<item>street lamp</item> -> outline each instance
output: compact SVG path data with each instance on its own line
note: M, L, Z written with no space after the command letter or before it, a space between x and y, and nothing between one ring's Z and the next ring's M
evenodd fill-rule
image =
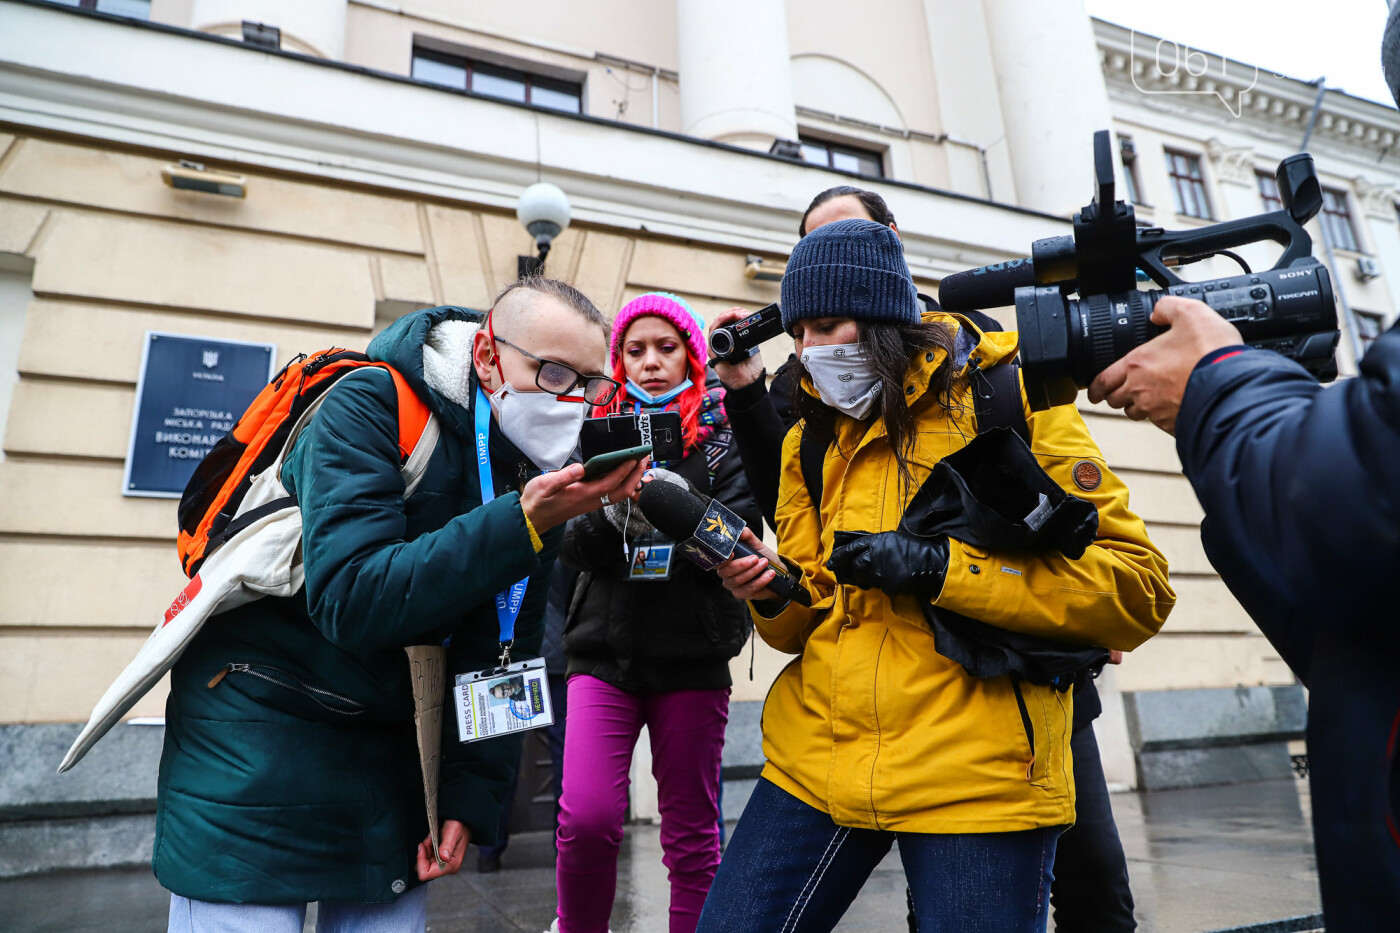
M520 196L517 208L517 218L535 240L538 252L537 256L518 256L518 276L524 277L541 273L553 239L569 226L571 216L568 198L560 188L550 183L540 182L527 187Z

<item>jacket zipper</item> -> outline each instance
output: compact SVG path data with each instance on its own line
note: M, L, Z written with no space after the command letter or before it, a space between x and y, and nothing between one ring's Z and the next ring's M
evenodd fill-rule
M1035 763L1035 745L1033 724L1022 691L1019 678L1013 675L1011 681L1021 719L1030 748L1030 758L1026 767L1026 780L1030 782L1033 778L1033 770Z
M307 684L289 672L269 665L258 665L230 662L207 683L208 688L216 687L229 673L245 673L270 683L303 695L328 711L339 715L354 716L364 713L367 709L365 705L345 696ZM328 699L342 703L351 709L338 708L325 701ZM284 680L262 671L269 671L281 676Z

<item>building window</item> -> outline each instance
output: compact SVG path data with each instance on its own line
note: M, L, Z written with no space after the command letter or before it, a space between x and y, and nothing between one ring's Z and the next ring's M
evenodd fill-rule
M151 0L49 0L58 4L93 11L149 21Z
M870 177L884 177L882 152L807 137L799 136L802 159L808 163Z
M1171 183L1176 212L1180 215L1204 219L1212 219L1212 214L1205 188L1199 156L1167 150L1165 154Z
M1284 208L1275 175L1259 172L1255 175L1263 209L1266 212L1274 212Z
M415 80L569 113L582 113L582 84L535 74L439 52L415 48L412 65L412 76Z
M1385 320L1382 314L1374 312L1353 309L1354 316L1363 355L1385 329Z
M1347 193L1341 189L1322 188L1323 206L1319 219L1325 241L1333 248L1347 250L1355 252L1360 251L1359 245L1349 208Z
M1126 194L1129 202L1136 205L1145 205L1142 197L1138 174L1137 155L1135 143L1131 137L1119 136L1120 154Z

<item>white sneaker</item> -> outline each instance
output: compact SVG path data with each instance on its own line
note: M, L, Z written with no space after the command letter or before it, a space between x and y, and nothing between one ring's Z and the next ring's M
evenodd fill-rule
M559 933L559 921L557 916L552 923L551 926L545 933ZM613 933L612 932L609 928L609 933Z

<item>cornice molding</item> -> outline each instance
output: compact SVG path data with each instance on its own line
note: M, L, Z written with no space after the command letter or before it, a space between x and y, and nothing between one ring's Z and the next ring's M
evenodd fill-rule
M1095 19L1094 25L1103 73L1111 90L1136 92L1142 105L1178 112L1189 110L1216 120L1240 119L1254 126L1265 126L1278 135L1302 137L1316 97L1315 85L1236 61L1212 56L1193 60L1190 74L1184 54L1159 67L1156 47L1177 48L1170 40L1163 40ZM1333 91L1324 95L1313 137L1374 158L1391 150L1400 138L1400 114L1394 108Z

